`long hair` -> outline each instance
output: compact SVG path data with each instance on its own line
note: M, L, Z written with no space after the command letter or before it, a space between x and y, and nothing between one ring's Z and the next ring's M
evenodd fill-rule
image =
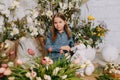
M52 30L51 28L52 39L53 43L56 39L57 37L57 32L58 32L54 25L54 19L57 17L61 18L62 20L66 21L66 20L65 16L61 13L58 13L54 15L52 22ZM69 28L67 22L66 22L64 26L64 29L67 35L68 39L70 39L71 35L70 29Z

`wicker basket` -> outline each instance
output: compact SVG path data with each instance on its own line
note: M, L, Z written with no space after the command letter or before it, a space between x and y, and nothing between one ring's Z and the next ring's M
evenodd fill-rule
M107 71L103 70L103 71L105 74L109 74L111 77L116 78L120 78L120 74L110 73Z
M114 78L120 78L120 74L115 74L111 73L110 75Z

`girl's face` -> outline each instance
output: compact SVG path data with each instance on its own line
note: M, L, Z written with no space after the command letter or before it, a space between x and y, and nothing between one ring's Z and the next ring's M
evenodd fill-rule
M55 17L54 20L54 25L57 30L61 33L65 30L64 29L65 21L62 19L58 17Z

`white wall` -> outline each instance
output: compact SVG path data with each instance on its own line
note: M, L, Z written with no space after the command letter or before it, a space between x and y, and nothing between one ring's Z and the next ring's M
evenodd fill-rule
M82 10L81 17L87 17L89 15L94 15L92 16L96 17L96 19L101 21L105 21L105 23L106 23L109 30L109 33L106 35L105 42L106 43L114 46L120 50L120 0L89 0L87 4L87 5L89 9L89 11L86 7L86 5L84 5L82 6Z

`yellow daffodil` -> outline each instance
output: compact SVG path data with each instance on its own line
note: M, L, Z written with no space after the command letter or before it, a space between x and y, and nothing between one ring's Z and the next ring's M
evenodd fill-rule
M91 32L92 35L95 35L97 33L95 32Z
M90 15L86 18L89 20L96 20L94 19L96 18L91 15Z
M97 31L102 31L102 28L101 27L97 27Z
M99 32L97 36L101 37L99 36L101 36Z
M104 33L101 33L101 36L104 36Z

